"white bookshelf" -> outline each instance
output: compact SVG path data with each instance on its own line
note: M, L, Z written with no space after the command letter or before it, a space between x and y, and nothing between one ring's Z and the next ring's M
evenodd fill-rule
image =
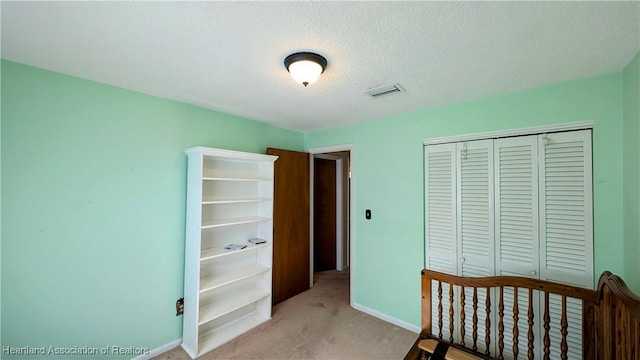
M193 358L201 356L271 318L272 262L273 166L277 156L265 155L201 147L186 149L188 158L187 183L184 310L182 347ZM230 244L247 245L242 250L228 250L224 247ZM247 241L252 238L263 238L267 243L254 245Z
M229 256L230 257L233 255L245 252L253 251L254 249L258 249L264 247L271 247L271 243L266 243L264 244L260 244L256 245L250 244L243 244L247 246L246 248L234 251L230 251L223 248L225 247L215 247L202 250L200 258L201 261L211 260L217 258Z
M238 317L237 317L221 326L213 329L203 334L199 340L202 353L206 353L231 340L247 331L246 329L251 329L265 322L270 318L257 311L253 311Z
M253 277L271 270L271 268L260 264L252 264L254 265L244 266L236 270L224 272L206 277L201 277L200 284L200 294L232 283L238 281Z

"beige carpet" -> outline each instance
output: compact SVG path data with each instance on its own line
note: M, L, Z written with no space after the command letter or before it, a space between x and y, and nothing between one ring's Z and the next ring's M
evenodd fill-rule
M199 359L402 359L417 338L417 334L358 311L349 306L349 272L328 271L316 274L313 288L275 306L271 320L226 344L204 355ZM154 358L161 360L189 359L188 355L179 347Z

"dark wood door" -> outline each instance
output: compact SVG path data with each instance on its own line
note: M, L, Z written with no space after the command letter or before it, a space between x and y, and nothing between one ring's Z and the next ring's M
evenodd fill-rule
M314 161L314 271L336 270L336 165L336 161L317 158Z
M300 152L271 148L267 148L267 154L279 156L275 163L274 172L273 254L273 288L272 303L276 304L308 289L310 284L310 266L309 257L310 253L309 238L310 195L309 176L309 154Z

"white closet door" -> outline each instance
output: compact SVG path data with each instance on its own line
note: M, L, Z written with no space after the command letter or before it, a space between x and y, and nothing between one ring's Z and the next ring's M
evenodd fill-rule
M496 139L494 143L495 168L495 206L496 210L495 219L495 235L496 269L497 275L517 275L537 278L539 269L538 208L538 187L537 136L523 136L511 138Z
M425 147L425 235L426 239L425 254L425 267L429 269L456 275L457 266L456 225L456 183L455 144L442 144ZM451 334L449 330L450 323L449 318L449 285L443 285L441 294L443 310L442 329L442 336L448 340ZM432 286L432 309L438 309L438 286L435 282ZM434 311L432 321L434 334L439 335L437 312ZM457 307L454 303L454 312Z
M540 196L541 279L565 283L590 288L594 287L593 268L592 170L591 130L539 135L540 161L540 185L542 190ZM566 303L568 330L567 341L569 359L582 359L582 307L580 302L570 299ZM552 323L561 324L562 299L553 295L550 299L550 315ZM558 358L560 354L559 340L561 336L558 326L552 326L551 339L551 358Z
M426 268L456 275L456 185L455 144L442 144L425 147L425 180L426 184L425 207L426 221L425 225L426 245Z
M425 146L425 268L465 276L510 275L525 276L593 288L593 247L591 130L579 131ZM581 358L581 305L567 300L569 358ZM514 358L513 315L515 292L507 288L503 291L504 331L503 345L505 359ZM452 306L456 316L452 325L449 319L449 287L443 286L441 295L443 308L442 335L447 340L452 335L459 343L462 307L458 301ZM521 331L518 335L518 347L520 358L526 354L526 318L528 310L528 292L518 290L518 320ZM535 352L536 359L541 355L543 302L535 291L533 297ZM472 305L473 293L465 288L465 345L471 347L473 309ZM550 297L550 316L553 323L560 324L562 300L558 297ZM492 294L491 332L497 334L498 292ZM482 352L485 316L483 310L478 312L478 346ZM560 333L551 333L551 358L558 358ZM435 282L432 286L432 309L438 309L438 291ZM484 309L486 294L478 291L479 310ZM433 333L439 334L437 315L434 311ZM490 351L496 355L497 342L492 342ZM454 335L449 332L450 324L454 329Z
M493 140L474 141L457 143L457 187L459 195L457 201L457 238L459 250L458 274L462 276L490 276L495 274L494 267L494 250L493 245L494 231L493 160Z
M465 276L491 276L495 274L494 263L494 225L493 162L493 139L456 143L457 169L457 187L458 191L457 208L458 275ZM486 290L480 288L476 294L478 307L477 316L477 348L484 353L485 349L485 328L486 314L484 307L486 300ZM465 290L464 323L464 344L469 347L473 347L473 290L469 288ZM462 306L458 306L456 327L458 337L460 337Z
M539 270L538 207L538 193L537 136L523 136L511 138L496 139L494 143L495 167L495 239L496 271L497 275L525 276L537 278ZM505 359L513 359L515 351L514 326L515 321L513 313L515 302L513 289L505 288L503 294L504 317L503 321L504 337L502 341ZM521 289L518 293L519 329L525 329L527 304L529 294ZM519 356L526 354L527 332L522 330L517 336ZM534 299L537 308L537 295ZM499 299L497 292L495 298Z
M539 139L541 152L540 157L540 182L542 191L540 199L541 279L556 281L589 288L594 288L593 271L593 235L591 130L578 131L540 135Z

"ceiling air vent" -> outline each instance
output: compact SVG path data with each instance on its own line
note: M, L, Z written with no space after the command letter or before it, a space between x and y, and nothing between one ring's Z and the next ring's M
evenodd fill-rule
M378 98L398 93L405 92L405 89L397 83L392 85L377 87L369 90L364 93L368 95L372 98Z

